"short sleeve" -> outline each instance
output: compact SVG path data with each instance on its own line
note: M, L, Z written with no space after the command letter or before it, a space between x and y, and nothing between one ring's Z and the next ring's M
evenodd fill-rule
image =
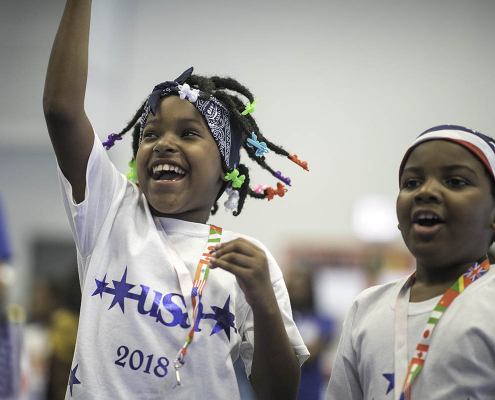
M77 205L73 198L72 187L58 166L58 173L64 206L68 217L71 229L79 254L84 258L91 254L104 221L112 216L112 210L124 196L127 183L125 176L118 172L107 156L99 138L95 135L93 147L88 162L86 173L85 199Z
M273 257L267 251L267 256L272 273L272 267L278 271L278 278L274 283L272 280L272 285L279 307L287 334L290 341L301 365L308 359L310 355L296 326L293 320L291 307L288 292L280 270ZM254 322L252 310L250 309L243 327L242 334L242 340L240 350L240 354L245 366L247 376L251 376L251 371L254 348Z
M345 320L333 368L331 374L330 380L326 395L326 400L363 400L363 391L361 387L357 366L357 356L353 346L351 333L357 306L356 301L351 308Z

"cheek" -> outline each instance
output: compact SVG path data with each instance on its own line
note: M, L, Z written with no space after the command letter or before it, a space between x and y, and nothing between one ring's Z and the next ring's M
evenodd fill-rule
M147 169L146 164L144 157L140 156L139 150L136 156L136 173L138 180L139 181L143 181L147 173Z
M396 208L397 217L399 224L400 224L406 221L409 214L410 205L406 196L399 194L398 199L397 197Z

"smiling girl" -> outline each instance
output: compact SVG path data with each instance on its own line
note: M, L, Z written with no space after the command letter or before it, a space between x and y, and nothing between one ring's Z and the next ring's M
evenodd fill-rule
M267 165L262 155L269 149L276 153L289 156L286 151L264 139L251 115L255 101L249 91L233 79L192 75L192 67L176 79L157 85L126 128L118 135L112 134L104 144L107 149L127 131L134 131L131 179L138 178L135 184L118 172L108 158L84 110L88 62L88 44L91 8L91 0L68 0L53 47L47 73L43 103L47 126L57 159L64 203L76 244L82 301L77 343L65 398L92 399L240 399L232 361L241 356L259 399L294 399L297 395L301 364L309 355L292 319L287 292L280 269L268 250L257 240L206 223L217 200L225 189L238 191L239 203L235 214L240 213L246 195L265 199L267 192L250 190L247 168L238 162L241 145L257 163L277 176ZM248 99L245 113L239 95Z

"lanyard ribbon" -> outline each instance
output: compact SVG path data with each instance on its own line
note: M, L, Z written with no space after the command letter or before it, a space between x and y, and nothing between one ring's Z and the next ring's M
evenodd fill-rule
M176 376L176 386L181 386L179 368L184 365L187 348L193 340L199 303L200 303L203 291L209 275L210 267L209 269L210 252L216 244L221 242L222 228L210 224L210 230L208 239L205 249L200 258L196 271L195 277L192 283L190 273L172 243L165 231L159 219L155 217L155 224L162 239L165 243L178 278L180 287L185 301L191 328L184 344L178 353L175 359L174 364ZM190 297L186 293L191 293Z
M450 305L467 287L480 278L490 269L489 259L485 256L482 259L472 265L444 294L432 312L421 337L408 368L406 372L407 358L407 333L408 307L410 291L415 279L415 272L410 276L400 291L397 299L395 311L395 373L394 377L395 381L395 400L410 400L411 394L411 384L421 370L427 356L434 328L446 310ZM398 390L402 381L404 382L400 391Z

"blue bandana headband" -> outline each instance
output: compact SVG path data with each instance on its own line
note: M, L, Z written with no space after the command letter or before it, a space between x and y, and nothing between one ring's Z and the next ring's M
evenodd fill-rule
M236 168L239 160L239 156L241 136L236 127L235 123L231 123L230 113L213 95L204 100L198 97L203 93L197 89L192 89L185 82L192 75L193 69L192 67L182 73L176 80L163 82L155 86L145 105L141 120L139 144L141 144L143 136L143 131L150 112L155 116L161 98L173 94L179 95L181 99L187 99L190 103L194 105L204 118L219 149L222 159L229 168Z

